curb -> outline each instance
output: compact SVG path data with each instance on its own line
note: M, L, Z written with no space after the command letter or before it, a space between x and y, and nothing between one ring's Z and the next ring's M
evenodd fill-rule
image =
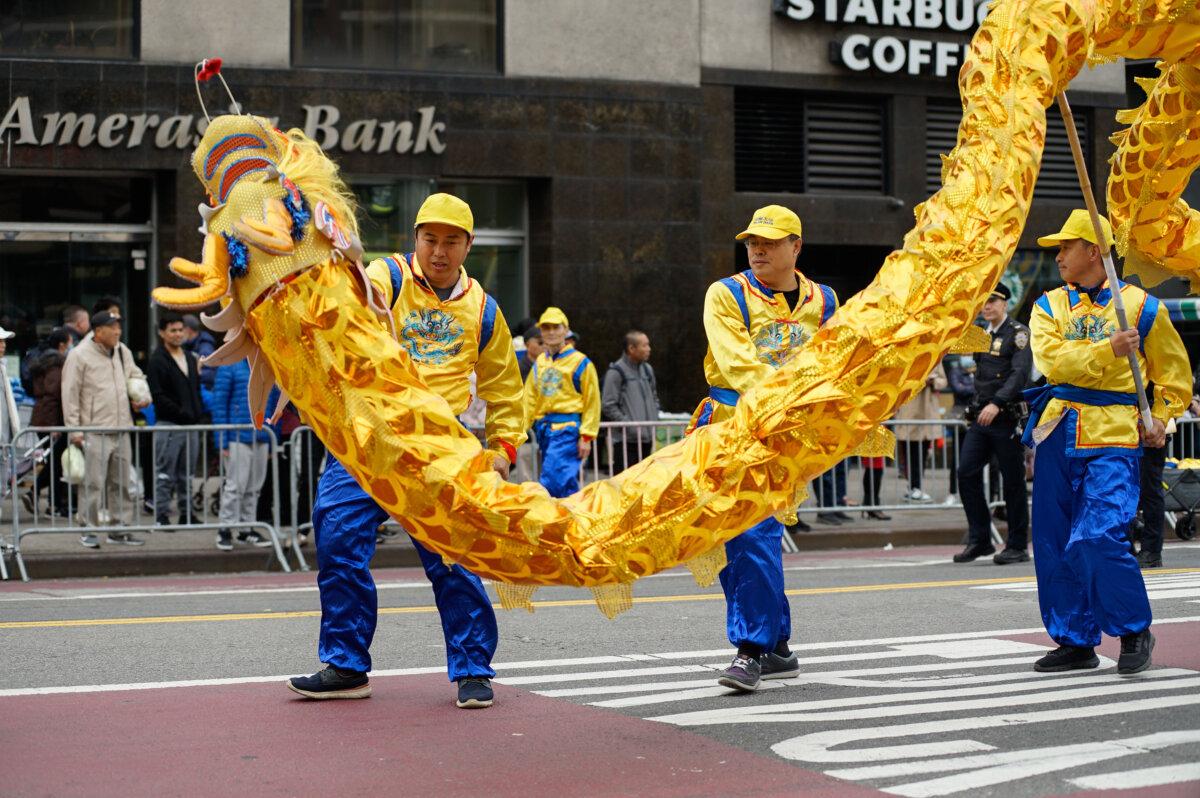
M23 557L32 581L47 579L210 574L281 571L273 549L240 549L227 553L206 548L168 551L140 551L114 550L27 554ZM930 528L873 529L856 526L834 530L815 527L811 532L798 532L791 535L799 551L806 552L845 549L879 549L934 545L958 546L962 543L963 525L956 524ZM406 543L380 544L372 560L372 568L417 567L421 565L418 552ZM301 549L310 569L316 570L316 550L311 544ZM11 580L19 580L14 561L7 559ZM294 556L285 548L289 564L295 570L299 570Z

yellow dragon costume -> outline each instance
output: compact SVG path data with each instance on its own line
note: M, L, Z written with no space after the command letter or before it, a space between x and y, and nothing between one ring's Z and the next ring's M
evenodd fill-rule
M175 258L169 267L199 288L154 290L154 299L169 307L192 310L225 298L228 307L206 323L226 333L227 343L209 360L215 364L250 357L253 372L252 405L257 420L270 383L277 380L325 444L369 493L426 547L498 583L504 606L527 606L536 585L587 586L609 616L630 606L633 580L687 561L703 585L724 566L724 541L770 514L786 514L799 503L807 481L843 458L919 389L942 355L963 338L1017 245L1028 212L1045 137L1046 109L1088 60L1159 57L1164 71L1144 108L1122 118L1133 126L1121 136L1109 188L1110 214L1129 262L1196 277L1199 220L1178 198L1200 151L1196 68L1200 63L1200 17L1195 0L997 0L974 37L959 80L964 113L955 149L943 160L943 188L915 210L916 224L865 290L848 300L799 354L742 397L732 420L702 428L623 473L558 501L536 484L505 483L490 469L492 455L458 425L445 401L425 387L394 338L363 274L352 205L334 164L297 130L283 135L258 116L220 116L209 125L191 161L213 204L202 208L204 245L201 263Z

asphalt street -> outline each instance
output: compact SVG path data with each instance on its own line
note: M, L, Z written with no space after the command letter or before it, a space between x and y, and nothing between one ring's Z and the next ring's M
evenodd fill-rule
M284 689L286 676L315 671L319 604L313 573L0 583L0 656L6 680L0 692L0 793L7 796L411 794L474 795L725 795L738 791L784 795L1023 796L1066 794L1200 797L1200 546L1173 542L1164 552L1167 567L1146 573L1158 641L1152 670L1131 678L1114 674L1119 641L1105 640L1099 671L1035 675L1030 664L1053 645L1041 628L1032 565L950 564L950 547L789 555L784 560L802 676L773 682L753 695L733 695L714 682L733 654L724 636L724 602L718 587L699 588L683 569L640 581L632 610L609 622L584 590L542 589L535 596L536 612L501 612L495 707L460 711L445 676L441 630L424 575L416 568L379 571L380 622L374 645L373 697L365 701L307 702Z

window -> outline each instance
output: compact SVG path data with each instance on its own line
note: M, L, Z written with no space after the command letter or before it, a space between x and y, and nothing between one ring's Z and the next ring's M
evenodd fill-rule
M1047 114L1047 132L1041 167L1033 196L1034 200L1083 201L1063 118L1056 109L1048 109ZM927 191L931 194L941 188L941 155L949 153L955 145L962 112L958 102L930 101L927 107L926 166ZM1074 117L1086 164L1090 158L1088 112L1081 109L1075 112Z
M801 91L740 87L735 90L735 160L736 190L760 192L885 194L886 190L886 159L885 110L882 103L869 99L851 102L812 97Z
M416 71L495 73L499 71L499 26L498 0L292 0L293 62L299 66L321 66Z
M137 57L136 22L139 12L137 0L10 0L0 4L0 56L71 58L133 59Z
M475 222L474 241L465 265L468 274L496 299L509 323L525 318L528 312L528 301L526 244L527 234L525 187L523 183L409 180L376 182L364 179L351 181L360 206L360 228L365 262L391 254L411 252L414 246L413 221L422 202L431 192L444 191L464 199L471 207Z

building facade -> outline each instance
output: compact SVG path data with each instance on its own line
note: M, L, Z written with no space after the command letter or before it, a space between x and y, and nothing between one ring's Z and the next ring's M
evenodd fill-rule
M633 326L650 333L665 409L689 411L703 392L701 306L706 284L745 266L734 237L757 207L776 202L795 208L806 226L800 268L847 296L865 285L912 224L912 208L938 187L941 154L952 148L959 115L955 78L965 45L985 10L972 0L647 0L636 3L598 3L587 0L215 0L199 5L160 0L79 0L65 16L31 0L17 0L0 13L0 56L7 99L0 125L0 324L19 333L10 352L28 347L56 324L61 307L116 293L127 307L126 339L143 354L154 340L149 288L177 282L165 267L171 256L199 257L197 205L204 199L187 161L205 120L191 75L196 60L220 55L234 97L243 109L307 131L335 157L360 201L364 243L369 254L408 249L416 206L432 189L456 192L473 204L479 230L468 265L514 323L553 303L566 309L584 350L601 366L619 355L621 333ZM1028 228L1012 270L1029 287L1048 277L1052 261L1032 244L1081 202L1063 129L1052 110L1045 162ZM1096 183L1104 174L1115 110L1127 104L1124 70L1116 63L1080 74L1070 93ZM231 101L211 82L201 92L210 114L227 110Z

